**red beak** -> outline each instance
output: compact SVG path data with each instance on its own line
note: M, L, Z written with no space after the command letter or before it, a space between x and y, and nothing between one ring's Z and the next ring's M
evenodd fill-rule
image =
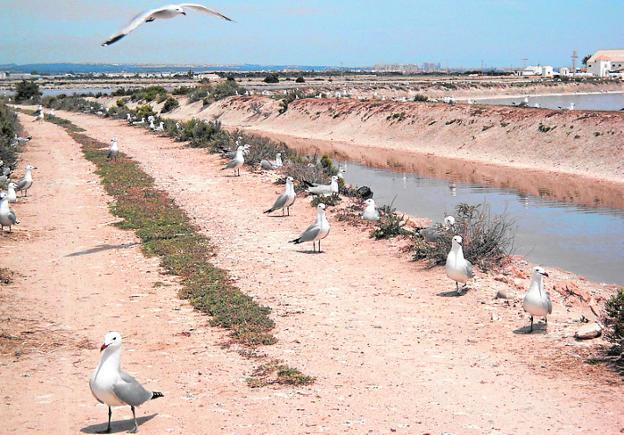
M100 350L101 351L102 351L108 347L108 345L106 344L102 344Z

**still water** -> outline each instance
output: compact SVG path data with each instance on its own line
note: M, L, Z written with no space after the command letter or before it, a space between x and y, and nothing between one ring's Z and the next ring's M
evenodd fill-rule
M346 181L352 184L370 186L378 205L388 204L396 197L393 204L397 209L410 215L426 217L440 223L446 214L453 214L456 205L463 202L471 204L487 202L493 214L505 214L514 220L517 228L514 253L525 256L531 261L546 266L554 266L577 273L597 282L624 284L624 209L594 208L559 202L536 196L522 195L513 190L462 183L454 183L441 179L422 177L412 173L403 173L382 169L377 169L347 162Z
M624 93L602 93L598 94L572 94L560 95L538 96L528 96L528 106L533 107L538 104L540 108L556 109L560 108L569 109L572 102L574 110L592 110L619 111L624 109ZM525 101L525 97L517 97L515 98L493 98L475 99L475 102L482 104L505 105L518 105Z

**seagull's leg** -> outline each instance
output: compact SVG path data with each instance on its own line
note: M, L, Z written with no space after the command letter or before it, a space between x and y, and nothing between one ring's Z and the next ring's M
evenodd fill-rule
M284 216L284 210L282 207L282 216Z
M287 207L287 215L290 216L290 207Z
M460 289L457 280L456 283L456 290L457 294L461 294L461 290Z
M110 433L111 431L111 424L112 410L110 406L108 408L108 424L106 429L102 431L98 431L97 433Z
M321 247L321 240L318 241L319 247L319 253L321 253L322 252Z
M531 314L530 319L530 331L528 332L533 332L533 317Z
M545 315L544 320L545 325L548 325L547 315L546 317Z
M128 431L128 433L137 433L138 431L138 426L135 413L135 407L131 405L131 409L133 414L134 424L134 428Z

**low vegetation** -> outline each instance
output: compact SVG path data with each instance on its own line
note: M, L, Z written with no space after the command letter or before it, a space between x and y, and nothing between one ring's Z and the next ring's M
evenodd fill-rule
M247 384L252 388L257 388L275 384L298 386L303 386L313 384L316 378L305 375L297 369L288 366L278 359L273 359L268 362L261 365L255 369L251 376L247 380Z
M604 319L604 323L606 327L605 336L608 341L612 344L609 354L613 357L612 360L624 371L624 288L622 288L607 301L605 305L605 310L606 314Z
M15 101L18 103L30 103L28 104L38 103L42 94L39 89L39 87L33 80L29 81L23 80L16 84L15 91Z
M4 103L0 101L0 160L2 160L4 165L14 168L16 162L17 154L16 146L13 145L15 135L21 133L21 128L16 113Z
M463 203L456 206L455 223L452 227L446 228L439 223L434 227L439 236L433 241L427 242L415 233L414 238L414 260L428 260L432 266L445 264L447 255L450 250L453 236L460 235L463 239L463 249L465 258L477 265L483 270L489 270L499 265L503 259L509 256L513 249L515 231L513 222L506 215L491 215L488 204L471 205Z
M378 210L380 214L380 219L377 223L371 234L371 237L378 240L383 239L388 239L400 236L405 236L410 235L410 231L406 228L406 224L404 215L399 215L391 202L391 204L379 207Z

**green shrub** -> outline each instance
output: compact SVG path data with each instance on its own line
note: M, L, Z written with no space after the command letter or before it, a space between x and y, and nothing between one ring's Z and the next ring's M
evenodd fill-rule
M427 102L429 99L426 95L418 94L416 94L413 100L415 102Z
M314 197L310 203L312 207L316 207L322 203L329 207L338 205L341 201L340 195L335 193L327 196L322 195L318 195L314 196Z
M299 76L295 81L297 83L305 83L305 80L303 76Z
M15 134L19 134L21 130L16 113L4 103L0 101L0 158L4 163L4 165L14 168L17 156L16 152L16 148L12 146Z
M455 223L451 228L445 228L441 225L435 225L439 236L433 241L428 243L423 241L419 236L415 236L414 253L414 260L426 259L433 265L445 264L447 255L451 248L453 236L460 235L463 239L463 249L465 258L477 265L483 270L487 270L499 265L502 260L510 255L513 249L514 237L514 223L506 215L491 215L488 204L470 205L463 203L456 206Z
M135 110L137 118L142 119L142 118L146 118L149 116L155 116L156 114L150 104L145 104L137 106L136 110Z
M125 99L120 98L116 100L116 106L119 107L124 107L126 103Z
M167 113L179 107L180 104L179 104L178 100L172 97L168 97L165 102L161 110L161 113Z
M27 101L30 102L39 102L40 98L42 94L39 89L39 87L33 80L29 81L23 80L16 84L15 91L15 99L18 103Z
M385 205L378 208L380 215L380 219L377 223L371 234L371 237L378 240L383 239L388 239L400 236L405 236L410 234L410 231L405 228L405 222L404 215L399 215L391 202L391 205Z
M266 76L263 81L266 83L271 84L279 83L279 77L277 73L271 73Z
M621 355L624 351L624 288L622 288L606 302L605 307L606 315L604 319L604 323L606 327L605 337L613 346L610 352L617 355ZM621 358L619 363L624 363Z
M144 101L151 102L157 100L161 97L163 98L166 97L166 91L164 87L160 86L150 86L145 88L134 91L131 96L131 101Z

